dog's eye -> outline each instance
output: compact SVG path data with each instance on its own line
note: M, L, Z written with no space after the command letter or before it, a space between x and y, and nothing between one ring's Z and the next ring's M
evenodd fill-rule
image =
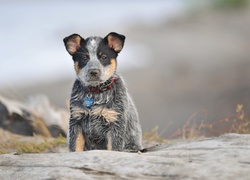
M86 55L82 55L82 59L85 60L89 59L88 58L88 56Z
M102 55L101 57L104 61L105 59L106 61L107 57L106 55Z

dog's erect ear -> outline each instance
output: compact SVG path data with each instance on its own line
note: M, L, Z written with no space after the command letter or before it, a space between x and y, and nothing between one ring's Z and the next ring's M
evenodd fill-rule
M64 38L63 40L67 51L68 51L70 55L73 55L80 47L82 41L84 40L80 35L76 34L73 34L69 36Z
M104 39L105 41L109 46L109 47L115 51L115 52L119 53L122 49L124 44L125 38L125 36L118 34L114 32L109 33Z

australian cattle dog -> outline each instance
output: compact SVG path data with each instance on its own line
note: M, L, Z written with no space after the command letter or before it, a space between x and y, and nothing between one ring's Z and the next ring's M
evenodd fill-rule
M87 38L86 39L77 34L73 34L63 39L66 49L73 59L74 63L74 68L76 72L76 78L72 90L70 102L70 114L68 140L69 149L71 152L78 151L92 150L97 149L121 151L138 151L142 149L141 140L141 136L142 132L138 117L137 111L131 98L127 91L124 81L116 71L117 67L117 56L122 49L125 41L125 36L112 32L103 38L95 36Z

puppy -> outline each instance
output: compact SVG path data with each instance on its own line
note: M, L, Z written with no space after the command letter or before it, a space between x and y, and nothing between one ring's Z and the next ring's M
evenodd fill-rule
M142 149L141 140L141 136L142 132L135 106L127 91L126 87L122 78L116 71L117 65L117 56L122 49L125 41L125 36L112 32L104 38L94 36L85 39L77 34L73 34L63 39L66 49L73 59L74 63L74 68L76 72L76 79L73 86L70 102L70 114L68 140L69 149L71 152L97 149L121 151L138 151Z

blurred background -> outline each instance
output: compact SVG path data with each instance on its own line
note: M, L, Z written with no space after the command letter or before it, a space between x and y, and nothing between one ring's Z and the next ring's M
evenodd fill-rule
M191 0L145 1L141 0L133 1L82 1L78 0L66 1L50 1L46 0L40 1L22 0L24 1L4 0L0 2L0 94L23 102L28 96L36 94L44 94L48 96L52 104L66 109L75 75L71 58L64 48L63 38L73 33L77 33L84 37L95 35L103 37L112 31L117 32L126 36L125 46L118 58L118 70L123 76L138 109L141 123L144 131L158 127L159 134L164 137L168 137L180 128L191 118L198 122L213 122L224 118L234 112L237 104L243 104L245 109L245 115L249 117L250 113L250 9L248 0L216 0L212 1Z

